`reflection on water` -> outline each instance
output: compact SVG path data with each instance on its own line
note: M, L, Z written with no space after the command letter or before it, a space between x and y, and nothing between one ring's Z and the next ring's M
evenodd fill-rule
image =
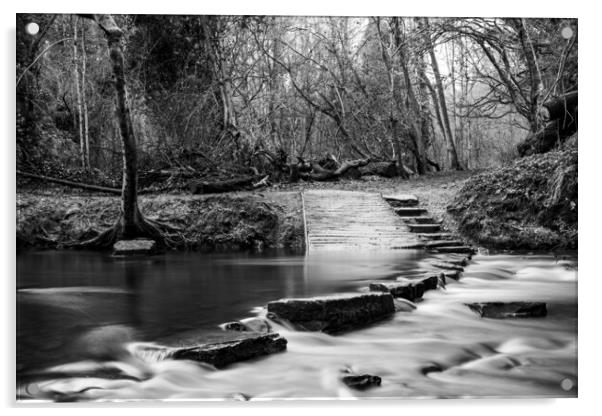
M307 256L278 253L223 255L177 253L143 259L117 259L96 253L76 252L26 252L17 257L17 368L20 398L35 398L96 400L157 398L190 399L206 398L367 397L571 396L577 395L577 284L576 257L500 255L475 256L459 282L449 282L445 290L427 292L415 311L397 313L394 318L365 329L339 336L291 331L281 327L275 328L289 340L287 352L251 362L236 364L219 371L189 362L143 357L136 351L161 339L186 331L214 331L219 324L258 313L259 307L274 299L363 290L371 280L418 276L437 257L418 251L401 251L392 253L350 254L326 253ZM473 301L509 301L532 300L548 302L548 317L539 319L509 320L481 319L462 304ZM351 391L339 382L341 369L381 376L383 386L362 392Z

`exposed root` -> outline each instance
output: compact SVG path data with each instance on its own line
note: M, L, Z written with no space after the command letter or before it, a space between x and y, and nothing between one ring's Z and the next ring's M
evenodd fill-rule
M182 234L175 228L169 225L156 221L144 218L141 214L133 230L129 229L126 236L122 217L110 228L104 231L95 237L84 241L69 243L67 247L79 249L105 249L110 248L118 241L123 239L148 238L154 240L160 248L175 248L182 245L186 245L186 241Z

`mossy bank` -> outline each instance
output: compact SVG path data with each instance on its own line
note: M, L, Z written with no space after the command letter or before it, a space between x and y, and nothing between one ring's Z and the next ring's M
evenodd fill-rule
M470 178L458 192L448 208L448 212L457 220L459 232L480 245L497 249L556 250L577 249L578 215L578 154L576 145L564 149L519 159L509 166L476 175Z
M140 209L147 217L171 225L184 237L177 249L186 249L208 251L231 251L268 248L282 248L301 249L304 244L304 235L300 194L295 192L258 194L237 194L214 196L189 196L169 195L140 197ZM17 223L16 228L17 248L62 248L72 243L86 240L111 227L119 215L120 201L119 197L69 196L58 196L17 194Z

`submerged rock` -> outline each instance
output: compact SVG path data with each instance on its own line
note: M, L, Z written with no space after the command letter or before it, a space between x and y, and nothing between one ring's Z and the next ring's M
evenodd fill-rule
M234 331L247 332L245 331L260 333L267 333L271 332L271 326L267 320L259 317L252 317L250 318L246 318L239 321L234 321L226 323L219 325L223 330L228 331Z
M358 390L364 390L373 387L381 385L381 379L380 377L367 374L362 375L355 375L345 376L340 380L350 388Z
M113 247L114 255L119 256L148 255L154 254L156 249L156 245L155 241L146 239L136 239L132 240L121 240L115 243Z
M472 303L466 304L470 309L476 312L482 317L493 318L497 319L512 318L545 317L547 314L546 302L485 302L483 303Z
M252 333L246 334L240 333L236 338L214 343L202 344L190 347L175 348L170 355L171 358L178 359L191 360L210 364L218 368L222 368L233 363L259 357L286 350L287 340L277 333L257 335Z
M371 293L369 294L350 294L300 299L285 299L271 302L267 304L268 317L276 321L284 321L290 323L300 330L313 331L322 331L328 333L337 333L359 328L388 317L395 312L392 294L378 293L380 294Z
M223 330L230 331L239 331L243 332L248 330L246 326L240 322L236 321L232 321L234 322L230 322L222 324L220 326Z

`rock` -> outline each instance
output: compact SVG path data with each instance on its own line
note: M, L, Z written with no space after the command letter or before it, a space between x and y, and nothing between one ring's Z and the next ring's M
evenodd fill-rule
M395 298L394 301L395 311L398 312L410 312L417 308L417 306L412 302L406 299L402 298Z
M450 233L418 233L417 236L422 239L433 241L444 240L450 240L454 238L454 235Z
M234 321L219 325L223 330L230 331L239 331L244 332L246 331L260 333L267 333L271 332L271 327L266 319L256 317L252 317L250 318L246 318L239 321Z
M469 259L466 257L463 258L459 260L449 259L445 260L446 263L452 264L457 266L461 266L463 267L467 266Z
M247 318L240 320L240 323L244 325L247 329L247 330L260 333L270 333L272 329L270 324L266 319L258 317L250 317L252 318Z
M384 195L383 197L391 206L395 207L399 207L416 206L419 202L417 197L413 195L407 194L397 194L395 195Z
M439 279L439 275L433 275L420 279L414 279L410 280L404 279L397 282L372 283L368 286L370 290L376 292L387 292L396 298L402 298L411 301L413 301L422 297L425 291L436 289L438 285Z
M234 322L230 322L222 324L220 326L223 330L230 331L247 331L248 329L245 325L240 322L236 321L232 321Z
M267 304L268 316L272 320L289 322L299 329L309 331L322 331L328 333L336 333L355 329L385 318L393 314L395 310L392 295L383 293L378 294L370 293L368 294L348 294L301 299L285 299L271 302Z
M277 333L267 334L250 334L239 333L237 338L214 343L202 344L190 347L177 348L171 352L170 357L174 359L180 359L196 361L210 364L218 368L222 368L233 363L251 359L286 350L287 340Z
M512 318L545 317L547 314L546 302L485 302L483 303L472 303L466 304L470 309L476 312L482 317L493 318L497 319Z
M457 271L462 272L464 271L464 268L460 266L457 266L453 264L447 263L433 263L432 266L440 269Z
M340 380L350 388L358 390L364 390L373 387L381 385L381 377L365 374L363 375L355 375L345 376Z
M456 270L455 271L447 272L442 273L445 279L448 279L459 280L461 276L461 272Z
M115 243L113 247L113 254L116 256L124 256L145 255L149 255L154 253L156 249L156 245L155 241L146 239L137 239L133 240L121 240Z

